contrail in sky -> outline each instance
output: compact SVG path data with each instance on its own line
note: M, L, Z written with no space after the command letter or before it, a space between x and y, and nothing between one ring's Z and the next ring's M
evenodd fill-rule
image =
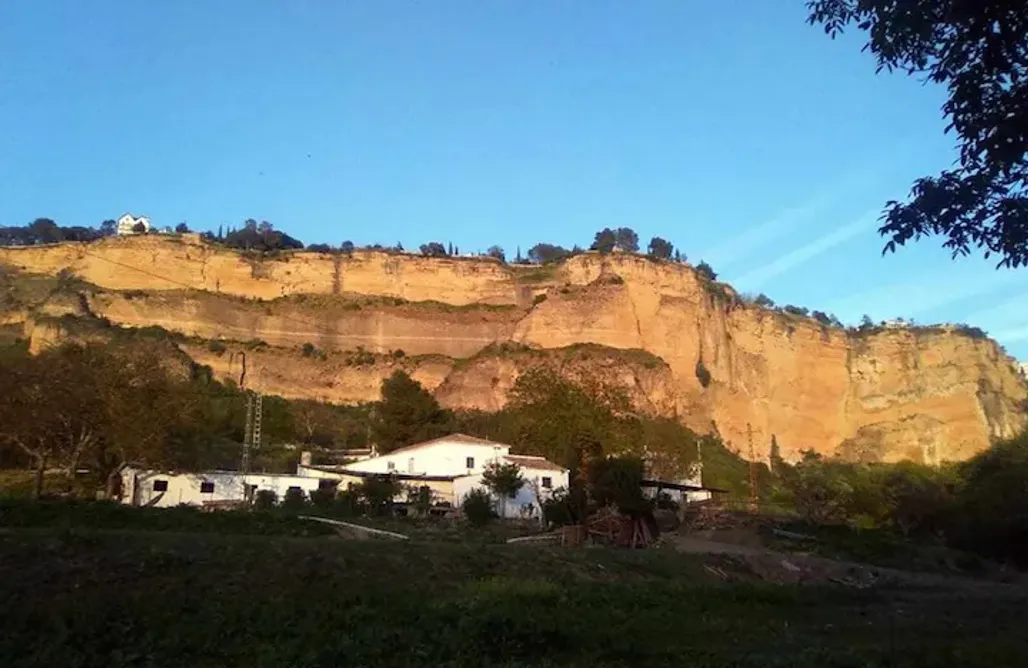
M876 207L866 213L857 220L816 239L785 254L765 265L736 278L731 283L744 290L757 288L768 280L792 269L862 233L876 224L880 210Z
M903 158L909 157L912 143L909 139L894 148L894 160L890 162L890 167L883 168L879 162L864 165L851 170L835 183L825 188L817 195L805 203L784 210L770 218L750 226L718 246L697 255L696 259L706 261L719 271L764 248L766 244L788 230L828 209L847 193L879 181L889 174L890 168L895 168Z

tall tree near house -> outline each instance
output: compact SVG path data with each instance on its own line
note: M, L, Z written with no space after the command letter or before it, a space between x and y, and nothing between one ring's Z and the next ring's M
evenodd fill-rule
M450 411L442 409L436 399L404 371L398 369L382 383L381 400L377 406L371 424L372 436L381 452L388 452L400 447L446 435L452 431L454 422Z
M515 498L526 482L521 473L521 469L517 464L509 463L491 462L486 467L482 475L483 484L499 499L501 517L506 517L507 503L509 499Z
M189 233L190 229L186 222L181 222L175 226L175 232L181 234Z
M111 219L107 219L102 222L99 228L102 236L112 236L116 234L117 228L117 222Z
M975 247L999 259L999 266L1020 267L1028 264L1028 31L1028 3L1007 0L809 0L808 22L822 27L833 38L852 25L869 36L864 48L874 56L879 70L900 70L946 87L948 98L941 111L949 122L946 131L954 131L960 152L959 163L934 177L924 177L915 182L908 202L888 201L879 233L888 240L882 253L927 236L938 236L954 256L967 254Z

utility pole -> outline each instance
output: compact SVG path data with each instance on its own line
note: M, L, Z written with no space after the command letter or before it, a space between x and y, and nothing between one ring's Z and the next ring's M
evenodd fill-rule
M748 452L749 468L749 474L750 510L756 513L759 503L758 480L758 474L757 461L753 441L752 428L749 422L747 425Z
M241 360L240 389L245 393L247 404L244 431L242 459L240 469L243 474L250 473L252 449L260 449L262 441L262 393L246 389L245 385L246 375L246 361L245 352L240 352Z

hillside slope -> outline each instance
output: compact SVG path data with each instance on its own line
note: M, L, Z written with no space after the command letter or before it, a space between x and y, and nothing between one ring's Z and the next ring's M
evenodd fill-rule
M21 328L36 348L86 331L102 337L96 323L136 328L157 326L183 336L179 347L224 378L238 376L243 351L250 365L249 385L278 395L348 402L376 399L380 380L398 366L407 369L448 406L499 409L517 376L529 366L543 363L570 375L591 374L626 388L638 410L675 416L701 433L716 428L733 447L746 455L749 429L757 456L766 457L772 433L788 459L809 448L869 459L934 461L965 458L987 446L991 438L1010 436L1025 427L1025 383L1012 361L994 341L951 328L913 328L860 333L825 327L814 321L744 304L728 286L703 280L689 267L628 255L581 254L556 267L512 267L487 258L437 258L358 251L350 256L302 252L261 259L186 237L115 238L93 243L0 249L5 286L0 296L0 326Z

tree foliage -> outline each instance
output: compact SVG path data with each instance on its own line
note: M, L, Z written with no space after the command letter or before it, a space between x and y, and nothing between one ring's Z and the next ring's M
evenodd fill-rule
M0 245L15 246L21 246L57 243L67 241L88 242L116 233L116 223L112 221L105 221L99 229L79 226L61 227L50 218L38 218L26 226L0 227Z
M639 248L638 235L635 231L627 227L619 227L615 232L616 244L617 248L625 252L634 253L638 252Z
M302 242L281 231L275 230L273 225L266 221L258 222L254 219L247 219L240 230L231 230L226 234L222 243L230 247L253 251L264 252L283 250L298 250L304 247Z
M672 243L656 236L650 240L647 250L647 255L655 259L666 260L671 260L674 250Z
M1019 267L1028 264L1028 118L1028 3L1005 0L810 0L808 22L819 25L833 38L851 24L868 35L865 47L875 57L879 70L900 70L946 87L948 98L942 110L950 131L955 132L960 153L959 163L935 177L924 177L915 182L909 202L888 201L879 232L888 239L883 253L926 236L940 236L955 256L968 254L972 248L984 249L985 257L996 256L1001 266Z
M499 499L501 507L501 515L505 517L507 500L515 498L527 481L521 476L521 469L517 464L511 463L492 462L486 466L482 475L483 483L489 491Z
M453 431L453 417L450 412L441 408L437 400L416 381L403 371L397 370L382 383L381 400L374 410L374 416L371 424L372 436L381 452L388 452L400 447L442 436Z
M717 280L717 274L708 263L701 261L695 268L696 273L706 280L713 281Z
M462 502L462 510L465 517L472 526L481 527L487 524L494 518L495 514L492 505L492 500L488 492L482 488L474 488L467 493Z
M545 243L539 243L529 249L527 255L530 262L537 264L547 264L561 261L570 256L572 252L561 246Z
M434 242L429 242L420 246L420 251L422 255L429 257L445 257L450 254L445 246L440 242L432 241Z
M488 257L492 257L502 262L506 261L504 250L498 245L494 245L487 248L486 254Z
M116 352L112 347L94 345L68 345L50 349L34 357L8 358L0 367L0 422L4 425L0 441L25 453L40 471L48 467L61 467L71 477L81 465L91 463L108 476L124 464L171 465L181 453L176 446L178 437L200 420L198 412L203 406L194 400L184 383L170 376L154 352Z
M602 254L608 254L612 252L617 244L617 237L615 231L610 228L604 228L596 233L592 244L590 250L598 251Z

